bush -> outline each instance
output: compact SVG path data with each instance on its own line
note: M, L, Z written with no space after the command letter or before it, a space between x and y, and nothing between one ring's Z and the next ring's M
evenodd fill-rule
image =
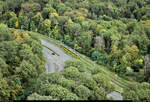
M75 81L66 79L64 78L63 78L59 80L58 84L62 86L63 87L67 88L68 90L73 91L77 85L76 85Z
M71 66L76 68L81 72L85 72L86 70L86 65L82 62L79 60L75 60L73 61L66 61L65 63L65 67L71 67Z
M27 97L27 100L56 100L54 99L50 96L42 96L36 93L33 94Z
M123 95L123 99L126 100L139 100L138 96L136 95L135 91L131 90L126 91L128 90L124 91Z
M110 83L110 79L107 78L104 74L100 73L99 74L93 75L93 79L97 82L98 86L98 87L102 87L106 89L105 90L109 92L113 91L115 87Z
M61 77L60 73L56 72L54 73L49 74L45 73L42 73L39 77L37 81L37 90L41 85L48 84L58 84L61 79Z
M0 25L0 42L3 41L9 41L14 40L14 38L8 29L8 27L7 29L4 25Z
M94 51L91 56L92 60L97 61L100 59L100 53L98 51Z
M81 80L84 86L88 87L89 89L94 90L96 89L97 83L90 77L85 77L85 78Z
M105 89L101 87L99 89L97 86L96 90L91 92L92 93L90 97L90 100L105 100L106 98L106 96Z
M148 88L150 88L150 84L145 82L143 83L132 83L127 86L129 87L124 89L123 98L129 100L150 100L150 95L149 97L150 93L150 89Z
M81 98L85 100L89 100L88 99L91 94L90 90L86 87L82 85L81 85L77 87L76 87L74 92Z
M66 96L69 92L70 94L69 90L66 90L68 89L61 87L63 86L51 84L44 84L46 85L42 85L39 90L38 93L41 93L39 94L44 95L49 96L49 95L53 97L54 99L58 99L61 100L67 97Z
M135 92L137 95L140 101L141 100L150 100L150 89L144 90L146 89L140 89Z
M65 97L64 96L63 100L79 100L79 97L75 94L71 93L67 93Z
M0 24L0 29L6 28L7 30L7 25L3 24Z
M36 80L34 79L38 77L38 74L35 67L31 64L24 60L23 60L19 67L17 68L16 69L17 74L20 75L21 75L22 81L22 83L27 83L31 81Z
M150 89L150 84L146 82L141 83L138 87L140 89L146 89L144 90Z
M49 18L49 14L54 13L56 13L56 10L54 8L50 7L49 8L45 7L44 9L43 7L42 15L44 19L45 19Z
M0 56L0 71L1 75L5 77L9 75L8 66L2 58Z
M94 67L96 68L92 69L92 74L97 74L102 72L100 68L101 67Z
M62 71L63 76L68 79L75 80L80 80L80 73L77 68L73 67L69 67L63 70Z
M41 5L37 3L33 3L29 2L31 3L25 2L27 3L22 3L21 8L24 12L36 12L41 10Z
M133 83L129 83L128 86L127 90L134 90L138 89L139 84L135 82L131 82Z

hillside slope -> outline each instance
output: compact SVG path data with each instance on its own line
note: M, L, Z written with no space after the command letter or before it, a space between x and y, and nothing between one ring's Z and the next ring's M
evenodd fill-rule
M42 51L42 46L38 35L34 35L33 33L28 33L24 31L19 31L15 29L10 29L6 26L2 24L0 24L0 100L18 100L26 98L33 89L38 76L43 72L44 72L44 61L45 63L44 57Z
M68 100L66 99L77 100L81 99L84 100L99 100L108 99L107 94L113 91L118 91L123 95L123 99L134 100L150 100L150 24L150 0L0 0L0 100L31 99L47 99ZM77 51L78 56L70 52ZM71 51L67 50L68 47L72 48ZM41 73L46 71L52 73ZM43 53L45 57L44 59Z

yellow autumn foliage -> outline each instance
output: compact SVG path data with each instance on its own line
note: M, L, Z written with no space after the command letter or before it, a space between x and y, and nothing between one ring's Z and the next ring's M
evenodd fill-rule
M45 61L42 61L42 65L45 65Z
M13 35L15 38L18 36L18 33L15 31L14 30Z
M117 65L118 64L114 64L113 67L114 71L116 69Z
M84 17L87 17L88 13L88 10L84 8L79 8L77 12Z
M25 38L29 37L28 33L23 33L23 37Z
M20 43L23 39L22 38L18 33L19 32L14 31L13 34L13 35Z
M76 16L80 17L79 18L84 20L85 19L84 15L80 12L76 12Z
M139 63L142 64L143 64L143 60L141 59L139 59Z
M19 25L18 21L16 21L15 26L17 29Z
M16 85L16 89L21 89L22 87L20 85Z
M73 23L71 19L69 19L68 22L68 24L72 24Z
M115 44L112 48L112 51L114 51L118 49L118 48Z
M19 57L17 56L14 58L17 60L19 60Z
M57 13L51 13L51 16L54 17L58 18L59 16L59 14Z
M19 34L16 39L20 42L22 42L23 39L22 38Z
M15 90L10 91L14 94L17 94Z
M139 50L138 47L136 45L132 45L130 50L134 52L137 52L138 54Z

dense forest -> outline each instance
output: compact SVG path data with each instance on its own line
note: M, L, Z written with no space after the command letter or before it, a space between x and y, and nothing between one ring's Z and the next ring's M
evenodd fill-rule
M124 88L123 97L124 99L137 100L150 100L150 37L150 0L0 0L0 100L18 100L20 99L37 100L107 100L106 94L114 90L114 86L104 73L99 72L98 69L93 69L92 71L88 72L85 64L77 60L71 62L66 62L66 68L59 72L49 74L45 73L45 59L42 52L42 47L39 34L44 35L50 38L61 41L66 45L87 56L99 65L103 66L120 77L131 82L128 86L128 88Z
M44 64L45 62L44 57L42 53L42 46L41 46L39 38L33 32L33 34L21 31L13 30L15 29L9 30L5 25L1 24L0 27L0 100L11 100L23 98L31 92L34 87L37 78L43 71L44 73Z

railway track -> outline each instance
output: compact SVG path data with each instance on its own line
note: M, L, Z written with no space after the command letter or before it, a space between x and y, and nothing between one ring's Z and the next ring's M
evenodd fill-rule
M75 54L78 52L74 51L73 53L72 49L71 51L69 47L68 48L64 46L64 45L59 42L54 41L56 42L54 42L50 39L49 39L51 43L53 43L57 46L62 49L67 53L74 57L75 58L77 58L81 60L85 63L91 67L95 67L96 63L94 61L93 63L89 62L86 58L84 58L78 54ZM115 79L113 75L109 75L111 74L106 72L108 71L102 70L101 71L109 77L113 83L117 85L122 88L126 88L128 86L124 85L121 81L120 83L121 80L118 81L116 78ZM41 37L44 38L46 37Z
M51 51L58 56L60 56L60 55L48 47L44 45L41 45Z

